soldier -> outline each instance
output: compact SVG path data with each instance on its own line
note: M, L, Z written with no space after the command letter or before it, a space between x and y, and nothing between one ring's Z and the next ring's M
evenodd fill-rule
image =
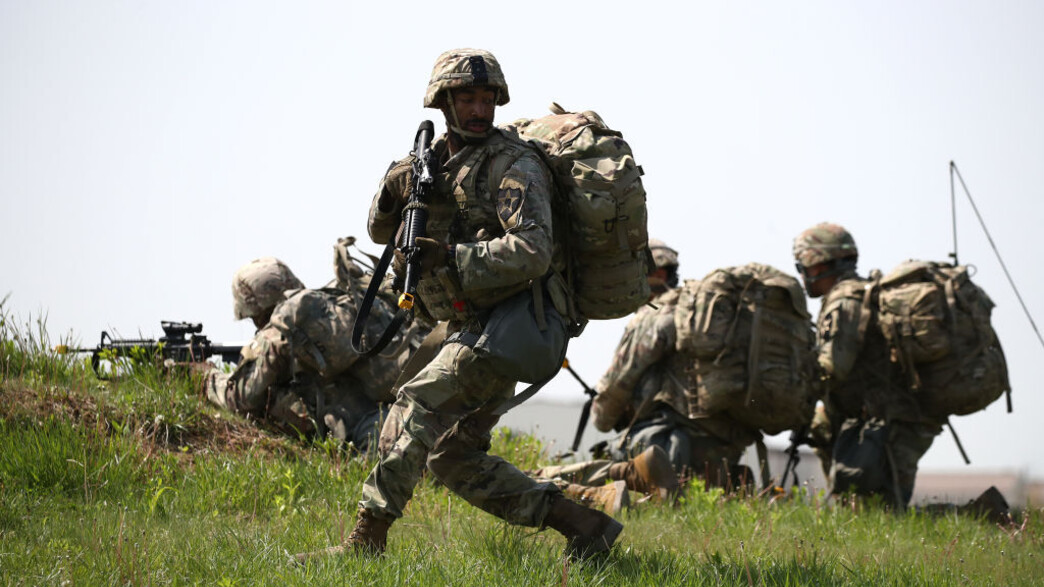
M623 432L621 436L608 442L608 452L613 461L623 462L652 446L663 448L678 474L702 477L709 486L736 487L753 481L749 469L738 464L746 447L761 438L757 430L748 430L718 415L690 420L685 389L693 387L689 373L694 359L676 351L676 332L674 314L678 301L678 253L659 240L649 239L655 267L648 277L653 294L650 304L639 309L627 326L615 353L613 362L596 386L598 393L592 406L595 427L604 432L614 429Z
M499 406L513 395L516 379L506 372L507 364L525 368L541 348L516 336L530 325L544 323L541 331L561 340L550 365L532 366L534 372L557 371L565 354L567 290L558 270L565 264L554 256L550 174L534 147L493 126L494 108L509 101L508 87L498 61L486 50L463 49L444 52L436 61L423 105L443 111L449 130L431 143L439 172L428 208L427 238L418 238L421 276L417 286L418 306L435 320L443 322L449 335L434 358L401 388L388 425L382 432L381 458L365 482L356 524L345 543L314 554L379 553L385 549L388 529L401 516L425 468L470 503L512 524L553 528L567 537L567 555L582 558L610 548L623 526L608 515L567 500L553 483L536 481L502 459L487 454ZM399 229L411 179L411 157L391 164L372 202L368 228L374 242L387 243ZM311 554L296 557L304 562Z
M258 329L254 339L242 349L240 362L231 374L214 369L207 373L204 383L207 398L214 404L235 412L261 418L290 433L310 435L327 432L341 440L352 443L362 453L368 450L394 398L392 386L398 373L421 338L419 328L410 329L382 354L371 358L360 357L351 347L349 335L364 287L350 282L365 281L365 275L357 266L343 267L343 257L338 265L339 288L306 289L285 264L272 256L252 261L236 271L233 282L236 319L250 318ZM377 299L374 313L386 324L394 313L383 300Z
M818 362L826 377L824 410L818 412L812 430L815 444L829 448L818 451L826 459L823 470L829 470L831 492L836 494L851 490L861 494L879 494L900 508L906 507L911 498L919 460L942 430L941 423L924 416L898 364L894 362L877 322L877 310L872 279L860 278L856 272L858 251L853 237L839 224L822 223L803 232L794 240L793 251L809 297L823 297L817 330Z

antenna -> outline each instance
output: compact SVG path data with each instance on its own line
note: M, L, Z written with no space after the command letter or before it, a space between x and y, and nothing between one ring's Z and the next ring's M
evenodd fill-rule
M954 176L958 179L993 250L1007 279L1013 290L1031 326L1044 349L1044 340L1023 299L1006 265L1003 260L985 223L955 163L951 160L950 165L951 189L951 198L953 221L954 247L952 256L955 266L957 262L956 212L954 184L953 180Z

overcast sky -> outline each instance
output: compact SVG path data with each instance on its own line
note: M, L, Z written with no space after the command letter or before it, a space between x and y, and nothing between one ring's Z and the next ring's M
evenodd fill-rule
M201 321L214 342L244 341L254 333L250 323L233 321L230 282L234 269L258 256L277 255L309 286L320 286L332 277L332 245L340 235L366 236L364 215L387 163L406 154L421 119L443 124L439 113L421 106L434 57L448 48L474 46L493 50L506 71L513 101L497 111L498 122L544 115L551 100L573 110L593 109L627 137L646 172L651 234L679 249L683 276L699 278L717 267L760 261L793 273L792 238L821 220L842 223L856 236L862 269L890 268L907 258L945 260L952 247L948 164L956 160L1032 313L1044 321L1044 283L1038 235L1044 225L1044 3L1031 1L678 3L628 2L425 3L126 1L2 0L0 12L0 297L9 292L8 309L22 318L45 311L52 335L71 334L93 346L101 330L157 336L161 319ZM993 320L1008 357L1016 412L1006 415L1002 401L973 416L952 419L974 463L965 469L950 437L940 436L922 462L923 469L1025 470L1044 478L1042 437L1044 354L963 195L958 207L959 261L977 266L977 281L997 302ZM594 323L570 348L571 363L593 384L606 367L626 321ZM540 394L548 399L580 399L577 384L563 375Z

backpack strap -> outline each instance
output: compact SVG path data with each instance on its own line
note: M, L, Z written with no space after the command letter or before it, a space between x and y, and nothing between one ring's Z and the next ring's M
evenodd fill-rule
M761 357L762 341L762 318L763 314L762 305L754 301L753 304L753 314L750 341L748 349L748 355L747 368L748 376L746 397L743 404L748 407L751 405L752 397L754 392L760 385L760 371L758 368L758 363Z
M857 342L859 347L861 348L865 339L866 333L869 327L870 321L872 314L872 305L877 298L878 291L880 286L880 274L878 273L871 283L866 285L860 311L860 318L858 328L858 335Z
M742 303L748 290L757 278L751 278L744 286L738 297L734 317L724 340L724 347L715 359L713 363L717 366L721 366L721 361L731 348L736 336L736 330L742 310L745 308Z

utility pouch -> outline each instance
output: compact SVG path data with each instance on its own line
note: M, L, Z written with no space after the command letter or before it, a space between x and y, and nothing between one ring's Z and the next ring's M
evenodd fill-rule
M475 353L491 363L498 372L514 380L526 383L541 382L553 376L562 367L568 340L565 321L544 293L540 293L543 302L544 329L540 325L534 305L534 296L529 289L500 303L493 309L482 333L473 346Z

